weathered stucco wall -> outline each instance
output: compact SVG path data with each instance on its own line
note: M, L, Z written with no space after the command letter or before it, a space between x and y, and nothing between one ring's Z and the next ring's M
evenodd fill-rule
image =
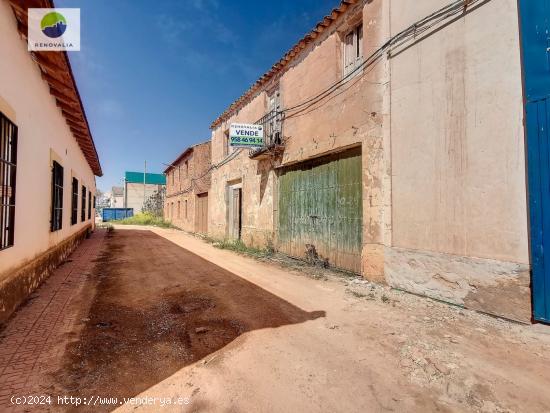
M274 172L269 163L250 160L248 150L236 150L239 152L234 159L218 167L212 171L212 195L209 200L209 232L214 238L229 238L229 223L228 210L229 194L228 185L242 183L242 238L245 243L255 246L264 246L273 240L274 206ZM231 123L241 122L246 123L253 123L262 117L266 110L266 100L265 93L261 93L240 111L213 131L212 136L212 164L218 164L227 158L224 154L225 133ZM229 149L230 156L236 149Z
M391 116L393 220L393 249L387 256L387 278L391 284L461 304L483 303L476 306L497 314L529 320L527 205L526 199L522 94L517 7L515 0L503 0L485 4L453 22L416 39L415 43L393 51L391 60ZM391 27L394 34L444 5L440 0L415 1L392 0Z
M336 93L303 110L287 112L283 125L285 148L282 158L257 161L248 159L248 151L244 151L228 163L213 172L212 194L224 194L224 198L211 199L211 234L217 237L228 237L228 183L243 182L243 241L262 246L271 241L276 243L277 207L277 168L355 146L363 146L364 181L370 184L363 186L364 216L370 225L364 226L364 270L372 272L378 278L383 277L383 254L378 247L385 237L392 236L384 214L390 206L391 196L382 191L382 182L389 182L389 172L386 164L390 159L384 143L387 132L384 128L384 120L389 112L387 65L383 61L343 83ZM357 24L364 22L363 56L367 56L382 44L387 35L388 19L381 18L388 8L380 2L366 3L360 2L347 10L334 26L324 32L301 52L283 73L274 79L249 103L213 131L213 163L223 160L224 133L232 122L254 123L268 111L266 92L279 88L281 96L281 109L290 108L319 93L343 78L343 36ZM373 265L370 256L375 254L378 265Z
M71 203L71 181L73 176L79 180L79 186L83 185L95 195L96 188L94 175L49 91L48 85L41 77L39 67L32 59L27 49L26 41L19 36L13 12L6 1L2 0L0 4L0 48L3 56L10 56L0 60L0 108L18 127L17 180L16 198L15 237L14 246L0 252L0 281L6 278L17 269L86 227L93 224L96 211L92 211L92 220L79 221L76 225L70 225ZM57 160L64 168L63 229L50 233L51 193L51 167L53 160ZM79 213L81 199L79 192Z
M290 164L324 154L336 152L345 148L358 145L362 147L363 187L363 234L362 273L373 280L380 281L384 280L384 245L391 244L391 196L389 126L389 74L387 61L383 58L363 69L346 81L325 99L299 112L290 111L284 123L284 136L288 137L282 163ZM389 6L387 2L375 1L371 2L360 2L349 8L330 30L304 51L304 57L298 60L282 77L284 107L292 107L328 88L343 78L343 37L358 23L363 22L363 57L368 57L378 49L389 36Z
M324 98L299 110L288 110L283 125L285 148L281 158L258 162L250 160L244 152L213 173L213 193L219 196L211 201L212 235L225 238L228 233L228 184L243 183L243 239L247 242L262 231L276 242L277 226L277 176L272 170L355 146L362 147L363 189L363 232L362 273L370 279L495 314L525 321L530 318L529 267L521 75L516 1L512 0L482 3L458 18L450 19L401 45L385 51L378 60ZM267 112L266 92L279 86L283 110L304 102L342 79L342 37L363 18L364 56L369 56L395 34L449 4L443 1L375 0L358 2L303 50L245 106L212 132L213 162L223 160L224 132L232 122L253 123Z

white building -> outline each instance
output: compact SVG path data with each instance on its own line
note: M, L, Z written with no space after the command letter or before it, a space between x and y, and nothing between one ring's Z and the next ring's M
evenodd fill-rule
M94 201L96 189L95 176L101 176L102 172L99 160L67 55L63 52L29 53L25 37L27 33L27 9L20 6L17 1L0 0L0 138L0 323L4 322L16 308L76 247L94 227ZM49 7L53 7L50 1L42 1Z

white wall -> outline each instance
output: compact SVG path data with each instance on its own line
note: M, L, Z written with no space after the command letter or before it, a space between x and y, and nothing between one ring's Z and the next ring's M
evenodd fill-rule
M516 0L500 0L487 3L402 52L391 59L391 128L392 150L393 232L394 246L406 248L528 264L528 243L522 93L518 22ZM439 0L392 0L391 17L392 35L450 2Z
M80 223L80 204L78 222L75 226L70 225L71 205L71 185L72 175L79 179L79 191L82 184L94 194L96 188L94 175L49 91L48 85L41 77L39 67L31 58L25 41L19 36L14 15L6 0L0 0L0 72L0 108L19 128L17 163L16 208L15 225L15 245L0 252L0 280L6 277L14 269L44 252L93 222L94 212L91 219ZM50 234L51 182L51 168L52 158L57 158L64 168L64 196L63 229ZM79 204L82 199L79 192Z
M124 206L124 196L114 196L111 198L110 207L113 208L123 208Z
M152 195L158 191L164 185L148 184L145 185L145 198L144 195L144 185L141 183L128 183L125 185L127 193L125 194L126 200L126 208L133 208L134 215L141 212L143 207L144 199L148 199Z

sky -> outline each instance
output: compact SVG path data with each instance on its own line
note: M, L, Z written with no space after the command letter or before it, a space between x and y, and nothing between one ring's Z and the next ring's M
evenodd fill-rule
M147 172L160 172L188 146L211 139L209 125L220 114L337 4L339 0L179 0L55 0L56 7L77 7L81 9L81 52L69 52L71 63L103 169L103 177L97 179L98 188L104 192L123 184L124 171L142 171L147 160Z

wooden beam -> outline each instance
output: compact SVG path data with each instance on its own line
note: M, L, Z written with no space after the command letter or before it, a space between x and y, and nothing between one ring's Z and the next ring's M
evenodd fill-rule
M17 0L9 0L9 2L12 8L16 11L21 13L25 15L27 15L27 8L20 4L21 3Z
M88 137L87 133L77 126L73 126L69 125L70 128L73 134L77 137L79 137L83 139L88 139ZM68 124L68 121L67 122Z
M64 117L71 121L75 123L80 124L85 127L87 126L85 120L75 115L66 109L62 108L61 109L63 113Z
M55 89L50 86L50 93L60 102L71 107L72 108L79 110L80 106L78 102L60 92L56 89Z
M58 65L54 62L52 60L49 56L42 52L33 52L37 59L38 64L46 68L46 69L55 73L59 73L59 72L63 73L67 71L68 69Z
M41 71L41 75L43 79L49 83L52 87L63 91L65 95L67 91L69 94L73 91L72 87L65 84L61 81L45 72Z
M73 122L70 120L66 118L66 122L69 126L74 132L79 134L86 138L87 134L84 126Z

